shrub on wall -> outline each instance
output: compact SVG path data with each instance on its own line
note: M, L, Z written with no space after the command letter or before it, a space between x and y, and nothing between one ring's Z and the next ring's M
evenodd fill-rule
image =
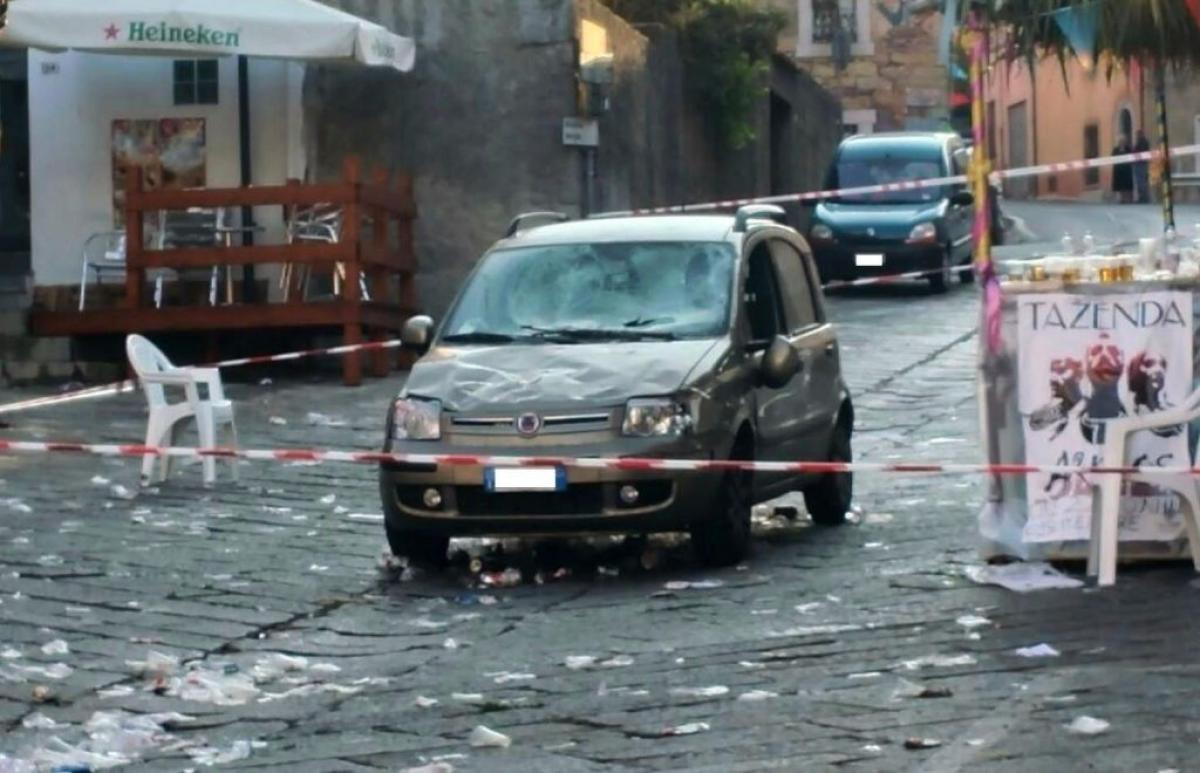
M611 9L631 23L659 23L674 29L679 33L689 87L713 122L720 140L732 148L739 149L755 139L756 128L755 109L766 92L771 58L776 49L777 38L787 21L777 9L764 8L751 0L606 0Z

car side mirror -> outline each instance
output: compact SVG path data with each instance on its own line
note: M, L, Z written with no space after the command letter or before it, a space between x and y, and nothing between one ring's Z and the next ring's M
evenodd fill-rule
M783 336L776 336L763 354L760 366L760 376L763 384L772 389L779 389L787 385L796 375L799 371L801 366L799 355L795 348Z
M969 206L973 205L975 200L973 194L967 190L958 190L953 193L950 199L951 204L959 206Z
M409 318L402 327L400 337L402 346L423 355L429 349L432 339L434 328L434 321L430 316L420 315Z

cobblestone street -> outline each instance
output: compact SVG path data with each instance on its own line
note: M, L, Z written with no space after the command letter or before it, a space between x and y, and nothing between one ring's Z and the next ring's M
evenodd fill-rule
M0 756L56 752L55 762L90 762L71 755L96 711L186 714L152 718L165 730L122 751L137 761L124 769L174 771L228 759L230 767L300 771L397 770L426 765L430 771L741 770L1188 770L1200 723L1190 684L1200 689L1192 572L1186 565L1124 571L1115 590L1050 590L1024 595L970 581L982 481L949 477L858 477L856 523L829 530L759 514L754 555L736 570L702 571L684 540L652 539L650 548L607 541L512 547L505 560L545 579L511 588L468 589L462 561L444 573L410 578L380 566L383 543L374 470L370 467L241 464L242 483L204 490L196 465L183 465L162 488L138 493L135 459L28 456L0 458ZM918 285L835 295L830 299L857 412L855 455L861 460L978 461L975 396L976 292L964 287L939 297ZM394 380L351 390L329 383L233 384L243 446L377 449ZM144 402L135 394L16 415L6 438L135 443L143 430ZM477 748L468 741L479 724L512 738L508 748ZM1106 733L1090 736L1067 731L1084 714L1112 723ZM1061 655L1021 658L1015 650L1045 642ZM178 681L188 665L207 680Z

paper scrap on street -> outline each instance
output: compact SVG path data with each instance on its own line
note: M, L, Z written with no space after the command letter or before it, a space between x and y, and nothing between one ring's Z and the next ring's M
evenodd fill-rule
M999 586L1019 593L1050 589L1065 589L1082 587L1084 583L1080 580L1065 575L1043 561L1033 563L1017 563L995 566L988 565L967 567L964 571L965 576L978 584Z

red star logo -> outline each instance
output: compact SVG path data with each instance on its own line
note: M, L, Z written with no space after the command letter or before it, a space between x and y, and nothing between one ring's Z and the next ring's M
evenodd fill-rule
M104 28L105 36L105 40L113 40L117 39L119 32L119 28L114 24L110 23L108 27Z

